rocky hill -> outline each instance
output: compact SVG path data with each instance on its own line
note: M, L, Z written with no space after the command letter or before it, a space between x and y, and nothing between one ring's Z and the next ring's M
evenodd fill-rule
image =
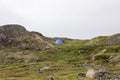
M27 50L30 51L38 51L42 53L47 53L45 52L49 53L53 47L53 45L51 43L47 42L46 38L41 34L37 32L30 32L26 30L23 26L19 25L2 25L4 26L0 26L0 50L1 48L0 53L0 63L5 64L11 64L11 63L20 61L27 62L36 61L41 60L37 57L38 56L32 53L30 53L26 55L25 51Z
M31 46L32 46L32 39L36 41L37 44L38 42L38 46L40 44L45 44L47 47L47 43L49 42L45 42L45 37L41 34L37 32L30 32L26 30L23 26L14 24L15 25L6 25L0 26L0 46L18 46L16 45L20 46L24 43L26 42L24 41L25 39L27 43L28 41L28 45ZM46 47L44 46L42 45L42 47Z

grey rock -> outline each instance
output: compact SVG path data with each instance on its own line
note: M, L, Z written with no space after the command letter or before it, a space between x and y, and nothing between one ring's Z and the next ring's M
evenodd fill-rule
M19 44L19 41L14 40L13 38L18 36L22 36L29 35L29 33L23 26L14 24L15 25L6 25L0 26L0 46L4 46L11 45L15 46Z
M8 25L0 26L0 37L4 37L2 38L7 37L21 36L28 35L29 33L23 26L14 24L12 25Z
M49 67L41 67L43 68L36 69L35 72L39 73L43 73L44 71L48 71L52 69Z
M106 42L106 45L116 45L120 44L120 33L116 34L108 38Z

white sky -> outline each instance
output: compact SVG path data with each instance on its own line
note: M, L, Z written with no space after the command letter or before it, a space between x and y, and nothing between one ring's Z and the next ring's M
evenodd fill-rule
M19 24L25 26L26 29L30 31L37 31L41 33L46 36L51 37L66 37L73 38L86 39L91 38L102 35L111 35L116 33L120 33L120 0L0 0L0 25L9 24Z

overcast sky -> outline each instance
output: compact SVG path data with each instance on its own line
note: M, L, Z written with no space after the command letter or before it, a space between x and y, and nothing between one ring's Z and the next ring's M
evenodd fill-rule
M19 24L25 26L26 29L30 31L37 31L41 33L46 36L51 37L65 37L72 38L87 39L102 35L111 35L116 33L120 33L120 0L0 0L0 25L11 24Z

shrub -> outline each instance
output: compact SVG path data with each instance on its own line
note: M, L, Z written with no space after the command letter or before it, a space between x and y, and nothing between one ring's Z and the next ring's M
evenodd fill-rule
M105 54L101 55L97 55L95 56L95 60L108 60L110 56L108 55L103 55Z

